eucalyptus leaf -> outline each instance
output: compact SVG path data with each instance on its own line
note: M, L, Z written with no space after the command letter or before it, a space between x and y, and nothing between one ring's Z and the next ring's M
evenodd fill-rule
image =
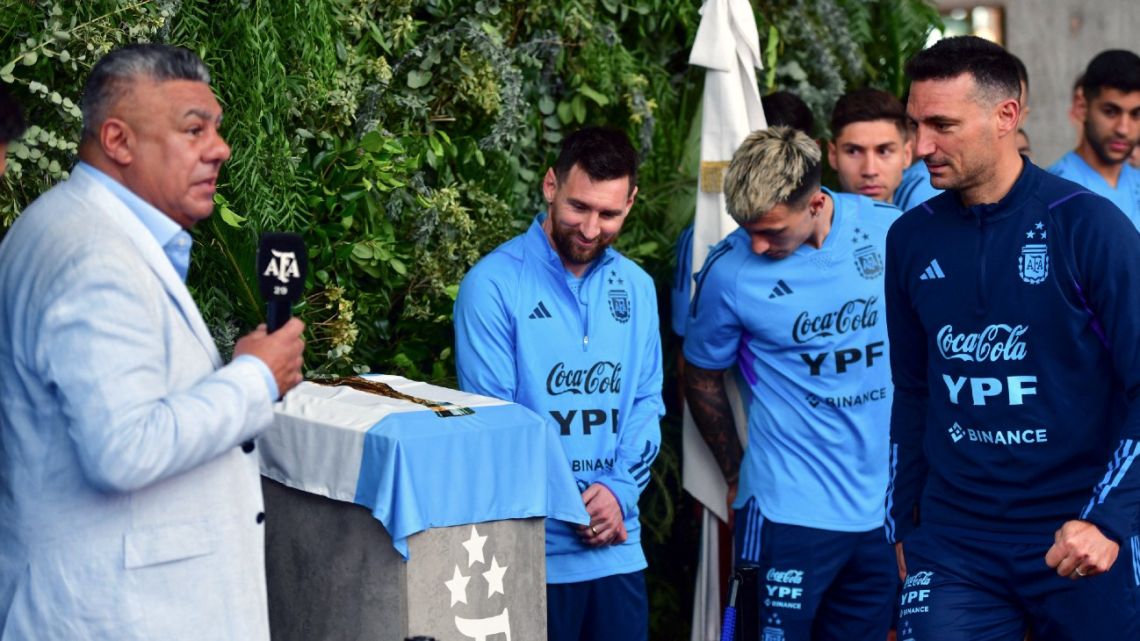
M370 245L363 242L353 244L352 253L353 257L364 260L369 260L374 257L374 253Z
M595 102L598 106L603 107L607 106L610 102L609 98L598 92L587 85L583 84L578 89L578 93L586 97Z
M224 223L234 228L241 228L246 219L235 212L229 207L223 204L218 209L218 213Z
M432 72L428 71L421 71L413 70L408 72L407 81L408 87L412 89L418 89L427 85L430 81L432 77Z
M583 100L581 94L575 96L571 103L574 119L579 123L585 123L587 112L585 101Z
M573 119L573 109L569 101L563 101L558 104L557 109L557 113L559 118L563 124L570 124Z

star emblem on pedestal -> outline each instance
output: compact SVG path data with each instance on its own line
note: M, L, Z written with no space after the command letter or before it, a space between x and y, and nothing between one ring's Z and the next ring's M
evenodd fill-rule
M445 582L445 586L449 589L451 602L449 607L453 606L457 603L467 604L466 590L470 577L462 575L457 564L454 569L453 579Z
M497 559L493 555L489 571L482 573L488 584L488 599L496 593L505 595L503 584L503 579L508 566L498 566Z
M494 543L489 540L490 536L480 535L476 527L472 525L469 538L461 543L467 554L468 568L471 572L470 576L464 576L459 565L455 564L452 578L444 583L450 593L450 608L453 613L451 617L457 631L465 638L476 639L489 639L504 635L506 639L511 639L510 614L507 604L504 579L508 566L500 564L496 555L492 555L489 566L484 560L485 550L488 545L492 551L496 550ZM480 573L487 584L487 596L483 598L478 587L472 602L467 601L467 591L470 580ZM496 594L503 595L503 599L493 600ZM464 608L458 608L456 604L463 604ZM458 538L461 534L457 532L454 536ZM472 567L478 562L479 568Z
M475 526L471 527L471 537L461 545L467 550L468 556L468 567L471 567L475 562L484 563L483 546L487 539L487 536L480 536Z

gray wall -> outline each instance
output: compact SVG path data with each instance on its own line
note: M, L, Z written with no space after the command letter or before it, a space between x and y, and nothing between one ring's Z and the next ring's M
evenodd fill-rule
M1031 111L1025 127L1030 137L1036 164L1047 166L1075 145L1076 134L1068 119L1072 83L1096 53L1109 48L1122 48L1140 52L1140 0L979 0L971 3L939 1L934 4L948 8L970 4L1005 5L1005 35L1007 48L1026 63L1031 87L1030 99Z

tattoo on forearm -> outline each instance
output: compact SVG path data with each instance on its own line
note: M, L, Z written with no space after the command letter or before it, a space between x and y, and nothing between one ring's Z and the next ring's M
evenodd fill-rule
M727 482L733 483L737 481L743 452L737 432L731 407L727 395L723 378L723 371L704 370L687 362L684 375L686 397L691 412L699 430L709 446L721 469Z

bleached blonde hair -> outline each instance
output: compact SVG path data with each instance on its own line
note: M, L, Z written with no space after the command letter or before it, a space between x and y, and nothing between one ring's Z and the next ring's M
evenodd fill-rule
M728 213L741 225L754 221L779 204L798 206L819 189L821 174L821 151L818 144L803 132L787 127L774 127L769 129L755 131L747 137L734 154L724 180L724 191Z

